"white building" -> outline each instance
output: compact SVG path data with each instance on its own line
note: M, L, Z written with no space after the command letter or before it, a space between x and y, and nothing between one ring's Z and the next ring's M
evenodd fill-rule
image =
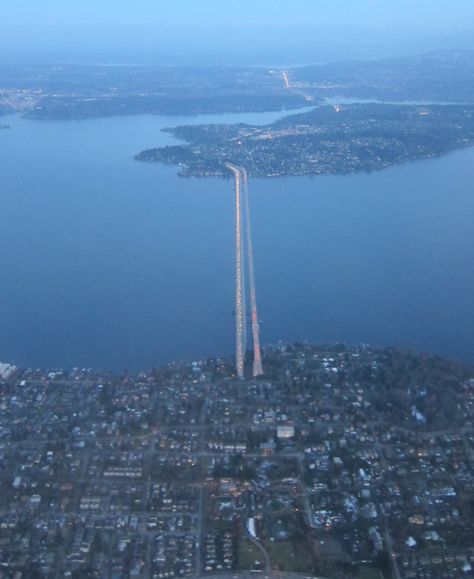
M0 379L7 379L15 372L16 368L15 366L7 363L1 363L0 361Z
M293 438L295 434L295 430L294 426L288 425L281 425L277 426L277 437L280 439L289 439Z

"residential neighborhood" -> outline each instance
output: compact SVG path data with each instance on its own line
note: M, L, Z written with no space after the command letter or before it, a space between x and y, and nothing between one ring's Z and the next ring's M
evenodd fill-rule
M117 579L126 577L233 576L248 572L269 576L290 573L324 577L447 578L474 576L474 370L444 359L396 349L375 350L368 346L323 346L278 344L263 351L264 377L236 380L231 359L210 359L174 364L134 375L79 369L70 371L21 369L9 364L0 365L0 577L17 579L35 577L99 577Z

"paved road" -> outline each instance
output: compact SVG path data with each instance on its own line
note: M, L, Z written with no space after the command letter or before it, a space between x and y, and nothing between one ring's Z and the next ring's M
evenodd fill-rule
M262 571L258 571L245 572L240 572L220 574L206 574L198 577L197 579L203 578L204 579L277 579L330 579L325 577L298 573L287 573L280 571L271 572Z
M248 534L247 536L248 538L259 550L261 552L265 562L265 573L266 575L271 574L271 563L270 558L267 551L261 543ZM255 573L253 573L253 576L255 576ZM257 573L258 576L261 573Z

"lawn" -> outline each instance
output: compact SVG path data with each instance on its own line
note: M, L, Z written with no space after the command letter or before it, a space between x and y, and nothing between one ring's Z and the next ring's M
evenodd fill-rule
M356 578L354 579L383 579L383 575L380 570L372 567L360 567L357 572L356 574Z
M278 568L286 571L303 572L312 572L312 563L310 555L307 550L306 545L300 545L296 551L291 541L268 541L265 546L270 557L272 568L278 567Z
M255 565L255 561L259 561L263 564L262 558L262 554L254 544L248 540L244 538L239 542L238 553L238 565L239 569L245 570L249 570L253 569Z

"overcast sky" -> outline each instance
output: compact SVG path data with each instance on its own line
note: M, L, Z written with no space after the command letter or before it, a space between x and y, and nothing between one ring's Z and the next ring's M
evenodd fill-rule
M474 34L474 0L237 0L230 2L222 0L40 0L0 0L0 59L4 61L18 57L39 58L52 55L73 58L132 60L165 60L171 58L194 61L199 58L209 61L221 59L267 60L311 61L350 56L376 56L378 51L384 54L414 52L439 48L470 48Z

